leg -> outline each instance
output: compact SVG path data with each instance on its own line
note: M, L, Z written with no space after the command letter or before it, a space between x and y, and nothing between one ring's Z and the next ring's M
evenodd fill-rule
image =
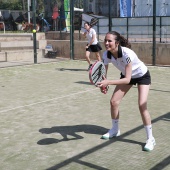
M53 19L53 30L56 31L56 21L57 20Z
M117 85L112 96L110 101L111 109L111 118L114 119L119 119L119 111L118 107L122 99L132 86L133 85Z
M63 31L67 30L66 25L66 20L64 18L62 21L63 29Z
M147 136L147 140L146 144L144 148L144 150L149 151L153 150L155 145L156 145L156 143L152 133L152 127L150 115L147 109L147 101L150 85L138 85L138 92L139 96L138 98L139 108L142 119L146 132Z
M101 58L99 52L95 52L95 55L98 61L101 61Z
M87 51L86 50L85 57L89 65L91 64L90 59L90 53L91 52Z
M87 61L89 65L87 71L89 71L92 65L90 59L90 52L88 51L86 51L86 56L85 54L86 61Z
M144 126L151 125L151 120L150 115L147 109L147 100L149 91L150 85L138 85L138 100L139 108L142 119Z
M110 101L111 111L112 124L112 128L105 134L101 137L104 139L109 139L113 137L119 136L120 135L119 124L118 125L119 121L119 105L122 99L132 86L133 85L117 85L114 91Z
M58 17L56 20L56 31L58 31Z

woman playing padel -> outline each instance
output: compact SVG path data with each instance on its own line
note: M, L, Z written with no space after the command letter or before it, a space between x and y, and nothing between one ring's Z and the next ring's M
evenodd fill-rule
M105 44L106 50L103 54L103 61L105 65L107 72L108 68L108 63L112 63L121 73L120 79L116 80L109 80L104 77L104 80L98 83L98 87L106 86L111 85L116 85L116 86L110 101L111 110L112 126L108 132L101 137L104 139L109 139L113 137L116 137L120 135L119 124L119 105L122 99L130 89L133 85L137 85L138 93L138 103L139 109L146 132L146 136L147 140L143 150L149 151L153 150L156 143L152 133L152 127L150 115L147 109L147 100L150 86L151 82L151 77L148 69L144 63L140 60L133 50L130 50L131 46L127 39L126 39L117 32L115 31L111 31L106 34L104 42Z
M95 53L96 58L99 62L101 59L99 52L101 49L102 51L102 49L99 43L98 42L96 35L96 33L95 29L93 29L89 22L85 22L84 25L85 30L84 35L85 36L88 38L88 44L86 46L86 50L85 57L89 65L88 67L88 71L89 71L92 65L90 58L90 54L91 52Z

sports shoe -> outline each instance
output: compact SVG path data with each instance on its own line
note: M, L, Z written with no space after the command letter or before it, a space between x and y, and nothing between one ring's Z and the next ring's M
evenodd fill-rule
M101 139L111 139L111 138L120 136L120 131L119 129L117 133L112 133L110 129L108 132L101 137Z
M146 146L145 144L144 149L146 151L152 151L153 150L155 145L156 145L156 142L154 138L150 139L149 138L146 142Z
M90 69L92 66L92 64L90 64L87 70L88 71L90 71Z

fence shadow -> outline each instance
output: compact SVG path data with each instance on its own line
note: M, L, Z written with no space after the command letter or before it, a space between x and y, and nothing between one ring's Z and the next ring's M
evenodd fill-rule
M55 170L63 167L68 165L69 164L73 162L81 163L81 161L80 159L97 151L113 143L118 141L127 142L138 144L142 146L145 144L143 143L131 140L123 139L126 137L134 133L135 133L140 130L143 129L143 125L141 125L123 134L119 137L118 138L114 138L114 140L107 140L106 142L96 146L77 155L64 161L46 169L47 170ZM170 112L167 113L159 117L155 118L152 122L153 124L158 122L158 121L166 119L170 119ZM159 163L154 167L152 168L156 169L160 167L161 164L163 166L161 167L166 167L169 163L169 157ZM59 128L55 128L55 126L53 130L53 128L49 130L45 129L40 129L40 131L44 131L45 130L46 134L48 132L52 133L56 131ZM89 165L88 162L85 162L84 165L91 167L92 166L95 170L96 166L97 165ZM73 127L73 131L75 131L75 127ZM105 169L102 167L100 167L100 169ZM101 128L104 130L105 132L105 128ZM87 131L88 133L90 129L88 129ZM87 127L88 126L84 126L83 128ZM93 126L92 126L90 127L95 127ZM95 130L94 133L96 133ZM100 128L99 129L100 131Z

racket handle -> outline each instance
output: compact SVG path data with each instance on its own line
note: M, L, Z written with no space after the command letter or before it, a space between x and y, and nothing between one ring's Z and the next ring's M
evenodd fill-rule
M102 87L102 93L106 94L109 88L109 86L105 86L107 87Z

